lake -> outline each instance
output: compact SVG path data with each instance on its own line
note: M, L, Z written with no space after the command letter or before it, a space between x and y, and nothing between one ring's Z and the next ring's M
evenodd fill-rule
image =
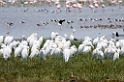
M62 9L57 9L57 8L53 6L51 7L47 6L41 7L29 6L31 7L16 7L13 6L9 7L5 7L3 11L2 12L2 7L0 10L0 35L7 36L8 34L14 36L15 39L18 39L22 37L22 35L25 35L27 37L31 35L31 34L35 32L37 33L39 37L42 36L45 38L49 38L51 32L57 32L62 36L66 33L68 38L71 34L73 29L77 30L76 31L74 35L77 39L82 39L86 36L92 37L93 38L100 37L104 35L111 37L113 31L118 32L123 35L124 33L122 29L123 28L111 29L105 28L107 29L99 28L95 28L97 29L91 28L79 28L82 26L88 26L92 25L92 26L100 24L105 25L112 25L110 24L117 25L122 25L124 28L124 22L120 21L114 21L115 19L122 20L124 17L124 6L122 6L119 10L119 7L117 6L109 6L103 9L102 8L94 9L95 13L92 13L91 9L87 7L83 7L80 13L78 9L71 8L71 12L67 12L65 11L65 7L60 8ZM63 19L74 22L69 25L67 25L65 21L61 27L62 29L61 31L59 26L54 22L50 21L55 19L59 20L63 20ZM13 25L12 26L8 26L4 23L13 23ZM37 24L41 24L41 22L44 23L48 23L41 26L37 26ZM85 21L79 21L79 19L85 19ZM109 18L110 18L111 21L110 22L106 19ZM90 21L89 17L93 19L93 21ZM20 21L26 22L24 23L20 23ZM101 21L97 20L99 19L103 19ZM27 9L29 10L26 10Z

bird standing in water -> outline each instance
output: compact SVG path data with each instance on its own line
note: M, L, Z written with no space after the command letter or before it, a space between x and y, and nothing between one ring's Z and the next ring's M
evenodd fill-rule
M60 30L62 30L62 27L61 27L63 23L65 20L66 19L62 20L59 20L58 23L59 27L60 25Z

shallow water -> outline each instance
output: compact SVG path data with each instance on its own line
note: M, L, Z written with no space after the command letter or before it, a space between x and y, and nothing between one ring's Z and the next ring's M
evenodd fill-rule
M65 34L69 35L67 36L69 37L72 31L73 30L69 27L72 26L73 26L74 29L76 29L74 36L79 39L83 39L85 36L89 36L93 38L97 37L101 37L101 36L105 35L109 37L113 36L112 35L112 32L115 31L119 32L120 34L124 34L122 29L104 29L96 28L98 29L91 28L87 29L85 28L81 29L80 26L83 25L83 26L85 25L90 26L88 25L106 24L108 25L113 24L117 24L124 25L124 23L120 22L114 22L110 23L105 19L107 18L111 18L111 20L117 19L121 19L124 18L124 6L120 7L122 8L120 10L119 7L115 6L117 7L110 6L112 7L106 7L104 12L102 8L95 9L96 12L97 10L97 13L93 13L90 11L92 10L87 7L83 7L80 13L78 10L79 9L71 9L71 12L68 13L66 12L64 6L62 9L61 7L61 12L55 13L50 12L53 11L60 11L54 7L28 7L28 11L26 12L23 11L27 8L25 7L8 7L4 8L4 11L0 10L0 35L4 35L4 36L8 35L7 32L11 32L10 33L9 35L13 35L16 39L23 37L21 36L24 35L27 37L31 35L31 34L35 32L38 33L39 38L41 36L42 36L46 38L50 38L49 37L52 31L57 32L62 36ZM61 31L60 28L57 24L51 22L50 19L62 19L71 20L75 22L70 25L68 25L65 23L63 24L62 29ZM36 24L41 22L40 21L46 22L50 23L39 28ZM90 23L89 18L98 19L102 19L102 21L98 22L91 22ZM80 22L79 23L78 18L84 18L89 20L85 22ZM11 26L8 26L4 23L9 22L15 23ZM45 9L49 12L43 11L39 12L37 11L42 9L43 10ZM24 21L26 23L22 24L20 23L20 21Z

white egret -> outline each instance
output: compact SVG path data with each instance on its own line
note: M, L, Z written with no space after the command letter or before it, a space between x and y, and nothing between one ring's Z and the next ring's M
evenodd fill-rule
M58 36L58 33L56 32L52 32L50 38L51 36L52 41L53 40Z
M21 53L22 59L26 59L28 57L29 51L29 46L24 46L24 48L23 48Z
M32 58L37 57L35 56L39 55L39 50L37 49L33 49L29 57Z
M97 45L99 40L99 37L95 38L93 41L93 45Z
M73 31L70 36L70 41L73 41L75 39L74 34L76 31L74 28Z
M14 53L15 58L16 57L20 55L21 55L22 47L19 46L15 48Z
M12 51L12 49L10 45L7 45L3 50L3 57L6 61L9 57L10 58Z
M14 39L13 36L6 36L4 40L4 42L7 46L7 43L9 45L13 40Z

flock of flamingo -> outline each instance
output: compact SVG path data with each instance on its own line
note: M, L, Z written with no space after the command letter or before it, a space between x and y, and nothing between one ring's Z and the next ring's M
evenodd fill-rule
M84 53L88 53L90 54L92 59L96 58L97 59L101 62L106 58L108 59L112 59L114 61L118 59L119 59L120 55L124 56L124 40L122 39L118 40L112 39L114 38L109 38L106 36L105 35L101 37L97 37L93 39L91 37L87 36L82 40L82 44L81 42L77 48L76 45L72 45L72 41L78 40L76 38L75 40L74 34L76 31L77 30L73 29L71 34L72 35L68 36L65 34L62 36L60 36L58 32L52 32L49 39L46 40L44 44L43 41L44 40L43 36L39 37L38 38L37 33L33 33L28 37L27 38L23 35L21 40L17 40L12 36L8 36L10 35L3 37L4 36L0 36L0 55L6 60L12 57L12 55L13 53L15 58L19 56L23 60L27 58L32 58L30 59L37 57L37 56L44 60L46 60L48 57L53 55L55 59L60 58L61 54L65 62L68 62L70 58L74 57L76 53L77 54L80 55L84 55ZM44 46L41 46L42 45Z
M67 11L69 12L71 8L75 8L79 9L80 12L81 10L84 5L81 3L89 3L87 4L88 6L92 11L93 12L94 12L94 8L100 8L98 7L102 6L100 7L104 9L105 8L105 4L104 5L105 1L105 0L24 0L19 1L17 0L11 0L5 1L7 0L0 0L0 5L2 8L7 6L9 4L14 5L20 3L22 5L37 5L37 4L46 2L47 3L50 5L55 5L57 9L61 9L61 8L63 5L62 6L61 2L65 2L65 6ZM120 5L118 6L122 5L122 0L106 0L107 1L106 3L109 3L113 5ZM26 11L29 9L27 8L25 11Z

